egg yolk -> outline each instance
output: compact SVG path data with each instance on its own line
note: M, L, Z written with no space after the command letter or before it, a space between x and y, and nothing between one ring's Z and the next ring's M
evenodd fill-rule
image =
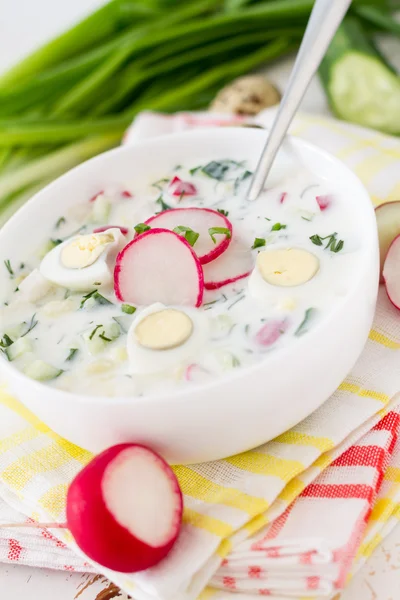
M296 248L290 248L260 252L257 258L257 267L264 281L273 285L287 287L297 286L305 283L314 277L319 269L319 261L317 257L311 253L305 250Z
M139 323L135 329L135 335L139 344L144 347L153 350L167 350L180 346L188 340L193 331L193 325L192 321L187 314L176 309L165 309L160 311L150 314L141 321Z
M80 236L64 247L61 253L61 262L64 267L70 269L81 269L90 266L96 261L109 245L115 241L112 235L108 234L89 234Z

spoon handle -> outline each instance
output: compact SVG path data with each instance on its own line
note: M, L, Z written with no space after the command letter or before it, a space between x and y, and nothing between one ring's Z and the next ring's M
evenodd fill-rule
M316 0L286 89L267 141L252 179L247 196L250 201L256 200L263 188L266 179L270 171L272 164L295 114L313 77L319 66L333 37L345 15L352 0Z

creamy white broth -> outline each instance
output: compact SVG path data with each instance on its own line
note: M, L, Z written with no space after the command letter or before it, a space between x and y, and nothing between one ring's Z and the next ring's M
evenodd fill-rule
M45 384L73 392L109 396L161 393L207 381L267 358L269 353L288 344L295 343L321 320L347 292L357 269L361 247L353 210L344 190L299 166L278 172L257 201L247 202L245 195L249 174L245 162L233 164L225 172L223 181L218 180L224 161L205 169L208 162L175 167L168 173L157 173L153 182L135 182L128 188L116 185L102 191L104 201L86 202L61 215L54 228L34 243L32 253L23 264L6 263L10 274L10 289L0 313L3 355L11 355L19 336L30 343L12 362L17 368L30 374L30 366L38 359L54 368L54 375ZM226 213L233 226L232 244L239 240L245 251L250 253L252 269L260 251L294 248L303 249L319 258L319 270L310 281L292 288L266 284L256 273L215 290L205 290L202 306L198 308L199 320L193 319L195 335L202 330L203 340L190 355L165 368L159 353L147 349L148 361L161 365L156 373L132 373L132 365L127 353L127 330L147 307L136 307L134 314L126 314L115 297L112 285L96 286L94 280L85 291L73 292L64 287L52 285L43 297L29 302L25 293L17 290L24 277L39 267L46 251L73 235L89 233L100 226L124 226L130 229L124 244L134 237L134 227L166 207L183 208L191 206L212 208ZM174 176L193 184L198 192L195 196L174 197L168 191ZM103 332L104 346L95 356L89 352L87 337L100 325L94 337ZM92 296L85 301L85 296L96 289L109 304L101 304ZM265 245L252 249L256 238L265 241ZM108 331L115 333L116 324L119 332L115 340Z

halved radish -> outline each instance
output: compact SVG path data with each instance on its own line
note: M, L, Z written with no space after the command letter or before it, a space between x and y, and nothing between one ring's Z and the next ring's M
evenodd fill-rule
M203 269L204 273L204 282L205 289L211 290L220 288L243 278L249 276L254 266L254 260L249 246L245 246L244 243L234 238L226 251L215 260L205 265Z
M175 176L169 184L168 189L168 193L173 196L177 197L192 196L197 194L197 190L195 186L190 182L183 181L179 177Z
M166 210L148 219L145 223L152 227L154 226L172 230L178 226L188 226L200 235L195 244L194 250L202 264L206 264L214 260L224 252L228 247L231 241L232 235L232 224L225 216L218 212L207 208L181 208ZM215 244L209 234L209 229L214 227L221 227L230 231L230 236L226 235L219 235Z
M141 306L160 302L166 305L180 305L201 306L204 290L204 284L203 271L199 260L189 244L183 237L167 229L155 228L141 234L124 247L117 257L114 275L114 287L116 295L119 300Z
M395 237L400 234L400 201L395 201L382 204L375 209L375 213L377 221L380 253L380 264L381 282L383 282L382 273L385 260L390 246Z
M129 231L127 227L115 225L108 225L100 227L99 227L93 230L93 233L101 233L108 230L109 229L115 228L119 229L124 236L128 235Z
M396 308L400 309L400 235L398 235L392 242L387 253L386 260L385 260L382 274L387 294L391 302Z
M332 196L328 195L318 195L320 196L316 196L316 200L319 207L321 211L323 211L327 209L331 205L333 200Z
M81 470L72 482L68 490L66 511L68 527L80 549L90 558L105 567L122 572L135 572L150 568L162 560L172 548L179 534L182 519L183 505L182 495L177 479L169 466L161 457L151 450L141 445L128 443L111 447L97 456L85 467Z

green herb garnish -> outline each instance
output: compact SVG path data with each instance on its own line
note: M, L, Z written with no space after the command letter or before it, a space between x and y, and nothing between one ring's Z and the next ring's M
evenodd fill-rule
M66 221L65 217L61 216L57 221L55 225L55 229L59 229L60 227L66 223Z
M167 210L171 210L172 207L165 203L161 194L158 199L157 198L156 203L160 205L161 210L158 212L163 212Z
M151 228L150 226L144 223L139 223L134 227L135 231L139 234L143 233L146 231L150 230Z
M92 340L97 331L102 327L103 327L101 323L100 325L98 325L94 328L89 337L89 340Z
M159 184L161 184L166 183L170 181L169 178L162 178L157 181L151 184L151 187L154 187L160 190L161 191L163 191L163 186Z
M235 179L234 188L234 194L236 194L242 182L246 180L248 177L252 176L252 172L246 170L242 173L243 174Z
M196 167L195 167L189 170L189 173L192 175L196 174L196 172L200 170L201 168L202 170L202 166L198 166Z
M308 332L309 328L310 321L314 316L316 312L316 309L311 307L312 308L309 308L305 311L305 315L302 322L301 322L294 335L299 337L300 336Z
M122 312L123 312L127 314L131 314L135 313L136 309L137 308L133 306L128 304L122 304L121 308Z
M1 337L0 343L0 347L3 348L7 348L10 346L14 343L12 339L6 334L5 333L2 339Z
M54 247L55 247L61 244L64 241L61 239L51 239L50 241L53 246Z
M264 217L265 220L270 221L272 220L270 218Z
M103 305L112 305L112 302L111 302L103 296L96 290L93 290L93 291L82 297L82 300L80 304L80 309L82 309L87 301L91 299L95 300L98 304Z
M263 238L255 238L254 242L251 248L254 249L265 246L266 244L266 240Z
M105 336L104 332L103 332L99 334L99 339L100 337L103 341L110 342L112 341L112 339Z
M71 348L68 355L66 359L66 361L71 361L73 360L75 356L78 351L78 348Z
M185 226L178 226L173 229L174 230L172 231L176 233L183 236L189 244L193 247L199 237L199 233L196 232L190 228Z
M217 241L215 237L215 234L221 234L225 235L227 239L231 239L231 233L229 229L228 228L220 227L213 227L208 229L208 231L211 238L215 245Z
M284 224L282 224L278 222L271 227L271 231L278 231L284 229L286 229L287 226Z
M224 160L222 161L212 161L207 164L201 168L202 173L203 173L209 177L221 181L226 180L226 175L232 167L237 167L241 164L232 160Z
M223 216L228 217L229 213L230 212L223 209L217 209L217 213L218 212L223 215Z
M21 337L23 337L27 335L29 333L37 326L38 322L38 321L36 318L36 312L32 317L30 323L28 324L28 328L26 332L21 335Z
M329 249L331 251L335 253L339 252L344 246L344 240L337 240L337 232L324 237L322 237L317 234L314 235L309 238L312 242L314 244L318 246L323 246L324 241L328 240L327 245L326 243L325 249Z
M9 259L5 260L4 259L4 264L11 278L14 277L14 272L11 266L11 263Z

